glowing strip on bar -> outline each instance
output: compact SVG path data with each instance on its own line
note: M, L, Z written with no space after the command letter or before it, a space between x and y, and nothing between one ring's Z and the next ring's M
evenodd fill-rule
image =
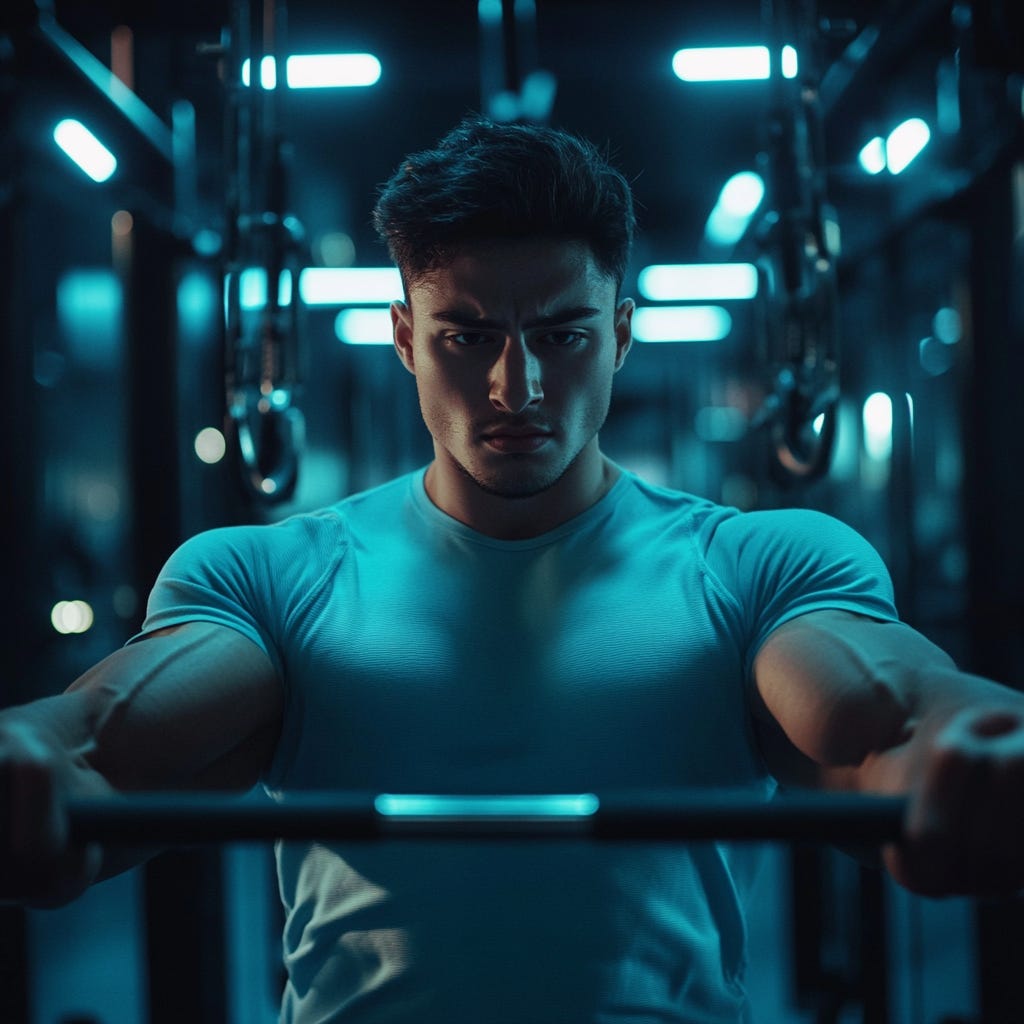
M393 267L371 268L314 268L305 268L300 275L299 287L301 298L306 305L333 305L386 303L402 297L403 291L399 271Z
M98 184L110 179L117 167L117 160L113 154L85 125L74 119L63 119L53 129L53 138L62 151L89 177Z
M755 298L758 290L757 268L751 263L709 263L703 264L654 265L645 268L638 274L638 289L645 298L655 301L714 300L742 300Z
M381 794L375 798L374 804L378 814L393 818L472 818L476 819L525 817L530 818L556 818L593 816L599 808L599 800L595 794L552 795L468 796Z
M732 318L724 308L713 306L665 307L641 307L635 310L632 321L633 338L641 342L706 342L723 340L729 333L732 325Z
M377 57L368 53L330 53L288 56L286 64L287 86L292 89L367 87L376 84L381 76L381 64ZM275 57L265 56L260 61L260 81L264 89L275 89L277 77ZM250 62L247 58L242 64L242 82L246 87L250 84Z

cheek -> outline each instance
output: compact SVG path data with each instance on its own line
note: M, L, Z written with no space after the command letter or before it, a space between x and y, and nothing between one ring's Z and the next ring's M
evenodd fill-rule
M471 405L467 387L448 369L443 370L428 364L418 368L416 380L420 406L423 417L432 432L437 433L439 429L447 433L455 422L463 418Z
M581 412L605 407L609 401L612 388L612 375L611 362L602 360L586 367L572 383L574 404Z

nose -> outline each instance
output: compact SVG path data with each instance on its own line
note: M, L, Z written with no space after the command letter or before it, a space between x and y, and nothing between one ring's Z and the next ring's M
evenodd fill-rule
M540 402L543 397L541 364L539 359L522 338L508 338L493 365L490 376L490 399L493 405L502 412L517 414Z

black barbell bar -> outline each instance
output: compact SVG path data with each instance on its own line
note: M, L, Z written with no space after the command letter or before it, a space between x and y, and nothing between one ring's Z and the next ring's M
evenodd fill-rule
M291 793L276 801L207 793L131 793L114 797L70 799L67 807L72 838L109 844L160 845L311 839L337 841L404 839L562 839L672 841L731 840L876 844L900 840L906 811L906 798L813 792L786 793L768 801L745 790L687 790L596 794L470 796L333 792Z

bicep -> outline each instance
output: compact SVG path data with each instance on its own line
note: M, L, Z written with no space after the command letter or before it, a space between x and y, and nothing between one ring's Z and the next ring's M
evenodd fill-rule
M921 676L938 669L949 670L953 664L946 654L920 634L902 623L881 621L838 610L808 613L782 625L769 636L754 660L755 720L768 767L784 778L800 774L801 765L809 778L819 766L836 771L859 764L868 754L900 743L914 716Z
M161 631L117 651L79 678L61 699L77 702L78 720L87 723L81 735L73 738L77 755L118 789L177 788L249 788L268 765L279 733L283 702L281 685L271 660L255 643L229 627L203 622L192 622Z

